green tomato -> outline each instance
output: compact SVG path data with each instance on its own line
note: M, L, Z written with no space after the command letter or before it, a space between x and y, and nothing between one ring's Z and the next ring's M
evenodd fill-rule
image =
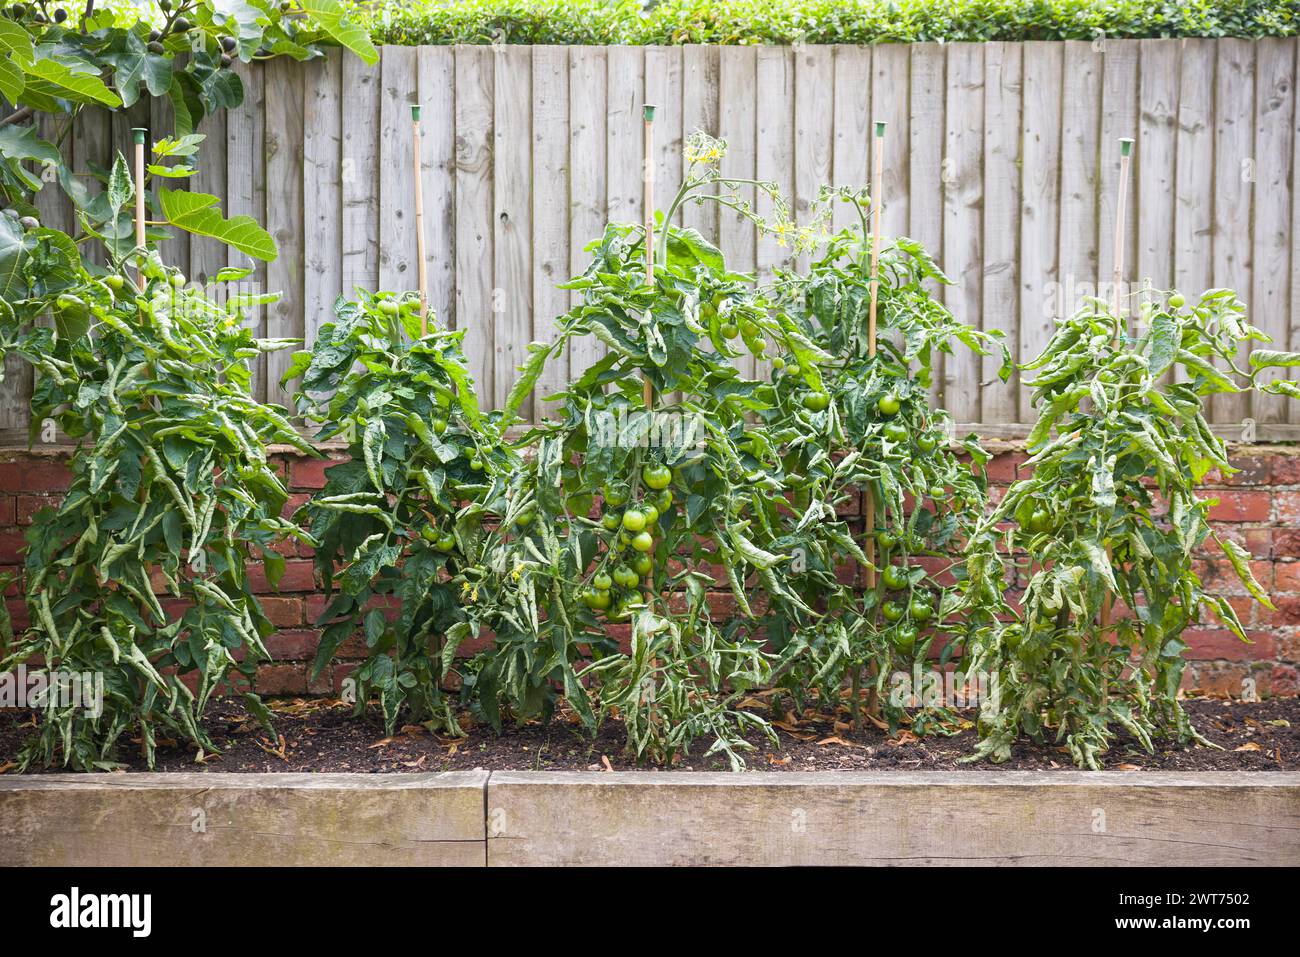
M602 491L602 495L606 504L613 507L620 507L626 503L627 499L627 495L624 490L605 486Z
M634 536L631 543L634 549L639 552L646 553L650 552L654 546L654 539L648 532L642 531Z
M482 471L484 467L484 462L477 456L473 456L470 461L470 466L473 471Z
M671 470L663 465L651 465L644 468L642 474L642 478L647 487L656 491L665 489L671 484L672 478Z
M645 514L637 509L629 509L622 515L622 524L623 528L630 532L641 532L646 526L647 522Z
M733 323L724 323L720 328L720 332L723 337L728 340L736 338L739 334L739 328Z
M590 596L587 602L589 606L594 609L606 609L610 607L612 600L609 590L595 589L589 593Z
M448 427L448 421L444 418L438 417L433 420L433 429L434 433L440 436L444 434Z
M932 452L937 446L937 438L931 433L923 433L917 438L916 443L919 449L924 452Z
M632 588L639 584L639 575L626 565L620 565L615 570L613 574L613 580L620 586L624 588Z
M877 542L883 550L889 550L893 548L897 545L899 540L897 536L889 531L885 530L877 532Z
M883 396L878 400L877 405L878 411L883 415L888 416L892 416L898 413L901 407L900 399L895 395L890 393Z
M918 635L917 628L910 624L903 624L894 631L894 644L898 651L906 656L913 653Z
M647 527L651 527L658 521L660 514L659 510L656 505L648 501L642 503L641 510L645 518Z
M673 504L673 492L669 489L663 489L654 497L654 502L661 514L665 513Z
M399 304L393 300L383 300L379 305L379 310L384 314L388 316L396 316L400 310Z
M819 412L827 409L830 403L830 397L824 392L809 392L803 397L802 402L804 408L814 412Z
M111 274L104 278L104 281L111 291L117 292L124 289L125 281L121 275Z
M593 579L593 584L596 589L607 591L613 586L613 580L610 575L602 572L595 575Z
M615 513L611 512L607 512L602 515L601 522L602 527L608 531L614 531L619 528L621 522L620 517Z
M1016 649L1022 644L1023 638L1023 629L1021 625L1013 624L1006 627L1002 633L1002 641L1005 647L1012 650Z
M440 552L444 553L448 553L454 550L456 546L456 538L451 534L447 533L439 536L435 544L435 548Z
M895 444L901 444L907 442L909 435L909 429L900 423L889 423L884 430L884 435L886 439Z
M654 563L652 558L647 554L640 554L633 561L632 568L638 576L643 577L651 575L654 570Z
M909 608L909 614L913 620L923 623L930 620L933 616L933 608L930 602L921 598L914 598L911 602Z
M946 496L946 490L944 486L940 485L933 485L928 490L930 498L936 501L942 501Z
M883 571L882 578L884 583L890 590L900 590L906 588L909 584L909 578L906 570L899 566L890 564Z
M902 619L904 614L903 606L893 601L886 601L881 608L882 614L886 621L892 622L896 622Z
M755 356L762 356L765 352L768 344L764 338L757 338L753 343L752 351Z
M779 371L785 368L785 361L781 356L777 356L772 359L772 365L775 370Z
M517 515L514 520L514 524L518 527L525 528L531 524L535 517L534 513L530 510L525 510Z
M1027 526L1028 530L1033 534L1041 534L1049 530L1051 526L1051 517L1046 509L1036 508L1032 512L1028 519Z
M801 368L797 362L790 362L786 368L786 372L791 377L799 376L801 372Z
M1181 309L1186 303L1185 296L1180 293L1174 292L1169 298L1168 302L1170 307L1174 309Z
M426 525L420 532L422 538L427 542L435 544L439 537L437 530L431 525Z

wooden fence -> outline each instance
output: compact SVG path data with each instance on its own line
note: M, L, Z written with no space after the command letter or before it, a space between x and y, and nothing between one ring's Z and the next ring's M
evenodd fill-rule
M956 282L944 299L960 320L1005 331L1015 356L1029 358L1046 342L1054 316L1109 281L1120 136L1137 139L1128 217L1129 280L1194 293L1211 286L1233 286L1248 300L1253 320L1283 347L1300 348L1300 203L1294 201L1300 122L1295 106L1298 40L1170 40L777 47L386 47L375 69L336 53L308 65L280 59L246 71L244 105L212 120L193 187L220 195L229 214L248 213L267 225L281 248L277 261L258 267L256 281L285 295L260 321L265 335L313 337L339 293L356 285L403 290L415 287L409 103L424 106L423 172L432 306L447 324L467 330L466 346L485 403L496 404L507 394L529 341L552 336L552 321L571 301L556 285L585 267L584 247L608 221L641 219L642 103L656 103L655 177L662 192L680 181L682 137L698 127L729 141L726 171L776 182L804 215L820 184L867 182L870 121L887 121L884 228L925 242ZM991 434L1016 434L1032 416L1026 389L994 381L995 363L960 353L946 362L935 395L958 419ZM684 221L720 241L733 268L765 274L790 254L734 215L708 206L685 210ZM89 116L71 132L73 163L106 165L132 125L149 125L155 138L172 133L167 109L156 104L128 114ZM1272 397L1215 399L1212 419L1232 434L1253 417L1258 439L1300 439L1300 405ZM167 244L165 255L200 280L226 263L221 246L184 236ZM25 419L23 370L12 365L0 412L0 427L17 428ZM583 343L548 373L539 395L585 368L604 347ZM285 403L278 381L288 356L270 356L258 379L263 396ZM46 217L68 217L54 197Z

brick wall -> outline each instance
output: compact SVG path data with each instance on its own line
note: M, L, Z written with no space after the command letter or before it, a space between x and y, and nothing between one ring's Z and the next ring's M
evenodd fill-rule
M1221 589L1233 602L1254 644L1244 644L1228 631L1212 624L1186 632L1190 660L1185 685L1211 693L1239 695L1245 678L1252 677L1260 694L1300 694L1300 448L1251 446L1233 449L1232 462L1241 471L1228 477L1208 475L1202 496L1220 499L1210 514L1220 534L1233 538L1251 552L1254 575L1273 597L1276 612L1251 601L1217 548L1199 560L1199 574L1209 590ZM276 660L258 668L257 688L267 694L326 693L339 687L364 647L359 640L346 644L334 665L309 686L307 677L319 634L313 625L326 603L314 580L310 548L290 542L283 546L287 567L278 592L268 588L260 564L251 571L267 614L280 630L266 643ZM21 573L23 535L37 509L55 503L68 486L67 449L0 450L0 573ZM280 455L292 494L290 511L324 485L324 470L331 462L301 458L291 453ZM1026 455L1009 444L998 449L988 471L996 493L1016 478ZM4 595L17 628L26 624L26 610L16 583ZM721 588L714 596L715 612L734 610L734 597ZM841 512L851 519L858 511L855 503ZM627 626L612 626L625 633Z

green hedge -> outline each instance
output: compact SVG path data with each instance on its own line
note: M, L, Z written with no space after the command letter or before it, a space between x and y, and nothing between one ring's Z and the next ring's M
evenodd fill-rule
M402 45L499 42L525 44L672 44L851 43L945 41L1091 39L1100 34L1112 37L1243 37L1290 36L1300 32L1300 0L1189 0L1161 3L1156 0L894 0L887 2L845 0L665 0L646 12L638 0L382 0L356 8L377 42Z

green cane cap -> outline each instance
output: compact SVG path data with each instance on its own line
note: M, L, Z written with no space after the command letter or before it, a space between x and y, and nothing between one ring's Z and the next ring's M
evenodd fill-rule
M413 104L411 107L411 111L412 121L419 122L421 118L421 107L417 104Z
M1121 156L1126 157L1130 156L1135 141L1131 138L1121 138L1120 140Z
M875 124L875 136L879 138L884 136L886 125L886 123L878 120Z
M147 128L132 128L133 138L133 142L138 145L142 145L146 142Z
M643 107L643 114L645 122L653 122L655 116L656 106L651 104L645 104Z

